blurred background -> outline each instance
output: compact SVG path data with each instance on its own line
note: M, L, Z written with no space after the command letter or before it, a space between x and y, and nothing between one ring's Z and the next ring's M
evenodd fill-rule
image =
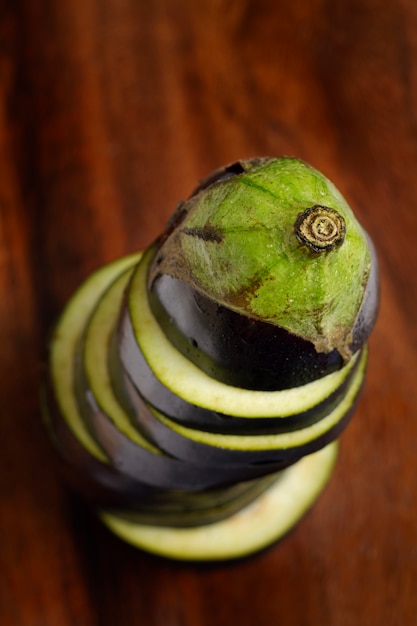
M161 626L250 625L399 625L416 623L417 531L415 440L417 436L415 374L417 370L415 312L417 293L416 215L417 179L417 4L409 0L200 0L0 0L0 367L2 402L0 421L0 621L1 626L111 626L138 623ZM206 567L172 563L133 550L109 535L60 479L38 410L41 364L55 319L75 288L91 271L108 261L147 246L159 233L178 204L210 170L243 157L285 154L305 159L335 182L373 238L380 256L383 295L379 322L372 338L368 380L355 418L343 437L339 462L331 484L311 513L282 543L250 561Z

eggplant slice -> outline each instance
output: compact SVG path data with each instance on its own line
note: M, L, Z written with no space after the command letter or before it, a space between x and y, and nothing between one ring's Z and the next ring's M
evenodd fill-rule
M301 519L314 503L330 479L337 456L337 443L335 442L315 453L302 459L298 463L283 471L277 480L255 501L237 513L224 520L210 525L186 529L176 529L168 526L162 527L149 526L132 522L105 511L101 512L101 519L108 528L121 539L134 546L160 556L183 561L219 561L242 558L266 548L289 532Z

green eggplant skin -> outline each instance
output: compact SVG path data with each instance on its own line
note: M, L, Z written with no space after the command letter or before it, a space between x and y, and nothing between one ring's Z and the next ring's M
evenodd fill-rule
M365 233L369 249L371 261L370 272L362 302L360 307L353 327L350 348L353 354L360 349L367 341L375 325L378 316L380 303L380 276L378 259L375 247L372 240L367 233Z
M336 350L345 363L352 355L353 330L363 303L372 263L369 239L343 197L324 175L300 160L282 157L240 161L242 173L230 172L205 186L179 207L177 217L172 220L167 235L163 236L149 274L149 291L156 289L158 278L166 275L181 281L213 302L251 319L275 325L312 344L318 353L331 354ZM300 216L317 213L308 227L312 237L330 241L330 245L320 248L302 243L299 230ZM170 300L163 301L170 316ZM343 238L336 231L343 223ZM193 337L191 328L182 334Z

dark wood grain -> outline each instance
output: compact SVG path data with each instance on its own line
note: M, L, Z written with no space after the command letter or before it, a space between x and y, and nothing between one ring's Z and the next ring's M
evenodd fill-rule
M119 626L137 624L152 626L269 626L275 624L306 626L401 625L417 623L417 467L416 316L417 288L417 6L413 0L317 0L286 3L273 0L175 0L2 0L0 18L0 369L2 399L0 421L0 625L5 626ZM381 262L383 295L379 321L371 342L371 358L366 386L355 418L342 439L341 457L330 485L310 514L284 541L253 559L225 565L194 566L166 561L133 550L110 535L63 485L38 410L39 367L53 322L70 294L88 273L106 261L149 245L177 204L209 170L241 157L288 154L305 159L328 175L343 192L375 240Z

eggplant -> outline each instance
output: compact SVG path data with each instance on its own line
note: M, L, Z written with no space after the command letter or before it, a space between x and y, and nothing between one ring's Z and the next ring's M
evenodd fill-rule
M335 461L338 438L351 419L363 385L367 361L367 340L375 323L379 300L379 272L374 246L341 195L325 177L305 163L293 158L260 158L236 162L202 180L186 202L181 202L161 236L143 252L120 260L99 270L83 283L64 310L52 338L46 377L45 421L68 481L96 509L104 523L117 535L136 546L172 558L192 560L229 559L253 553L282 536L306 512L328 480Z
M301 386L343 367L343 359L336 349L328 353L318 353L312 343L280 327L241 314L229 308L218 304L182 280L165 274L157 277L148 296L152 312L167 338L173 346L203 371L217 380L231 386L263 391L287 389Z
M181 216L162 238L150 270L148 287L151 309L169 339L183 354L210 375L227 384L261 390L285 389L306 384L342 367L365 342L375 322L378 305L378 269L372 244L342 196L322 174L296 158L243 160L208 178L178 210Z

